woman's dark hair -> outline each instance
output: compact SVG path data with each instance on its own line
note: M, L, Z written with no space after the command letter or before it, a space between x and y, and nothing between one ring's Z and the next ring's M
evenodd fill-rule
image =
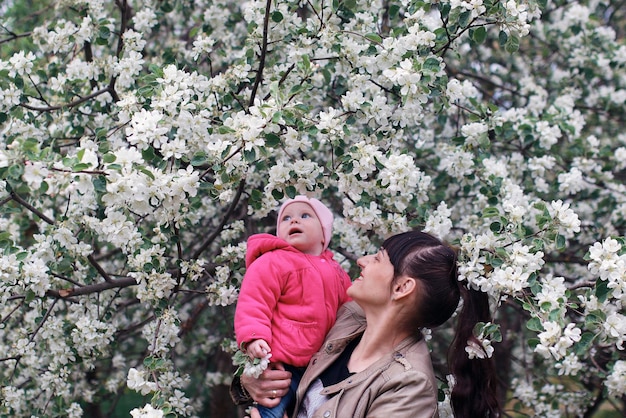
M457 258L456 251L448 245L425 232L411 231L391 236L382 245L394 267L394 279L401 276L408 276L420 281L419 305L416 314L416 323L418 327L433 328L445 322L453 315L462 297L463 305L458 317L456 334L450 348L448 361L451 373L455 378L455 384L451 394L451 401L455 416L459 418L499 417L500 410L496 394L495 366L492 358L478 359L470 359L465 350L468 340L478 341L472 332L476 322L489 322L491 318L487 294L468 289L458 281Z

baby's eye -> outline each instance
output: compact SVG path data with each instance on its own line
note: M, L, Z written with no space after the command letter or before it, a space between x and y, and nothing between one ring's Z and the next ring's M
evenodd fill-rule
M291 216L289 215L287 215L283 217L282 220L283 222L291 220Z
M304 213L303 215L302 213L302 218L304 219L309 218L312 216L308 213Z

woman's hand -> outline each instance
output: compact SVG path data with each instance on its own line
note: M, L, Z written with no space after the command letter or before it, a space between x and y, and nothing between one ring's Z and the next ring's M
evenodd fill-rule
M278 405L281 397L287 394L291 380L291 373L285 369L282 363L271 363L267 369L256 379L250 376L242 375L240 379L242 385L250 395L254 401L263 406L270 408Z

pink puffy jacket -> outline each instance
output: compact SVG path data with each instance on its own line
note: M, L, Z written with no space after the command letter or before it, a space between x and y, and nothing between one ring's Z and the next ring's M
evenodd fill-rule
M261 338L267 341L271 348L272 361L278 361L298 367L306 366L310 358L321 346L327 333L335 322L338 308L350 298L345 293L351 282L349 276L334 259L331 251L326 250L319 256L308 255L301 252L274 235L266 234L256 234L248 239L246 259L247 270L241 287L235 314L235 332L238 345Z

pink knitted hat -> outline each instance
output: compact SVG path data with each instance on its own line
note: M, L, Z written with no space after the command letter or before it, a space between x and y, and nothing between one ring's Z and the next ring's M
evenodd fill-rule
M332 234L333 216L332 212L321 202L319 200L302 195L298 195L292 199L289 199L283 203L279 210L277 220L277 230L285 208L289 205L296 202L303 202L309 205L313 209L321 224L324 237L324 250L328 248Z

